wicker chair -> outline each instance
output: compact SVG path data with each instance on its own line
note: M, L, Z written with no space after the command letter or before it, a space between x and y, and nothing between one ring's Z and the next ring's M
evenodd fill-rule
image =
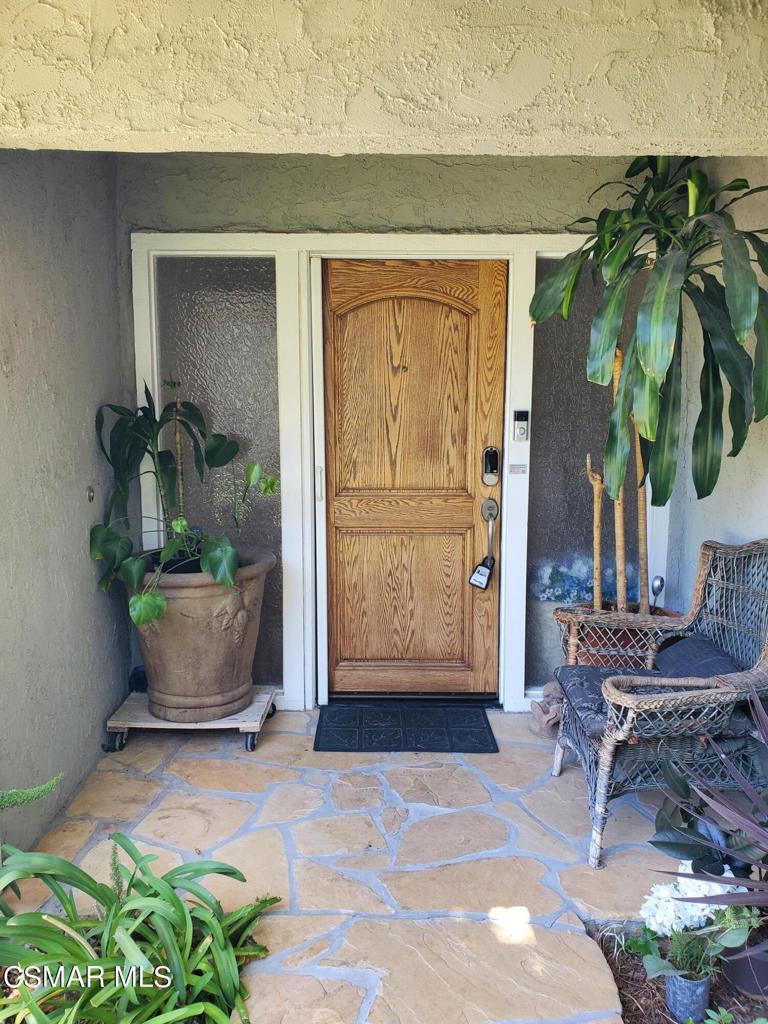
M597 689L600 717L596 733L594 710L591 722L564 685L565 698L552 775L560 775L566 746L575 752L586 774L593 830L589 850L589 866L599 867L609 801L628 791L657 788L664 785L662 765L666 760L682 768L695 764L697 772L720 788L733 788L734 782L704 736L717 736L733 762L759 787L765 787L764 753L743 710L753 687L761 696L768 695L768 539L740 546L731 546L709 541L702 546L691 611L683 617L627 614L576 607L558 609L554 615L561 626L567 665L555 672L561 680L589 674L593 693L598 679L602 681L602 700ZM722 657L732 666L722 674L686 670L669 679L653 666L661 643L671 637L703 637L692 645L706 646ZM740 728L731 727L739 715ZM566 666L588 666L579 670Z

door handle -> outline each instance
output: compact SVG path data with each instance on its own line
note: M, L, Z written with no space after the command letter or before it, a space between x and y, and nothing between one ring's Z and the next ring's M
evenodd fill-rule
M499 507L497 502L492 498L488 498L483 501L481 508L481 512L483 519L488 523L488 547L487 556L489 560L493 560L493 547L495 527L495 522L499 513Z
M499 512L498 502L491 498L487 498L482 502L481 511L482 516L488 525L488 541L487 554L483 561L476 566L471 575L469 581L470 585L482 590L486 590L490 583L492 572L495 562L493 550L495 523Z

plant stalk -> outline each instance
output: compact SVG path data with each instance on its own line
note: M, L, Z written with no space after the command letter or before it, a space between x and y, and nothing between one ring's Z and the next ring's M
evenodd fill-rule
M639 431L634 424L634 438L637 485L637 516L638 552L639 614L650 614L649 572L648 567L648 538L646 486L643 480L644 474Z
M626 613L627 605L626 548L624 510L624 485L622 484L617 498L614 503L614 527L616 578L616 593L617 611ZM623 353L617 347L614 360L612 384L614 404L616 400L623 364Z
M178 512L181 517L185 515L184 465L183 461L182 434L181 425L178 414L181 407L181 400L177 390L175 398L176 416L174 417L175 447L177 470L177 502Z
M593 471L592 465L591 454L588 454L586 462L587 476L593 490L593 606L595 610L601 610L603 602L602 587L602 501L604 486L604 481L601 475Z

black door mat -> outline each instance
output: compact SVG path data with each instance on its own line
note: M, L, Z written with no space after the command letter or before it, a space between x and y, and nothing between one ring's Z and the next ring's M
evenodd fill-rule
M498 753L498 747L484 708L448 704L390 700L385 702L370 701L329 705L320 708L314 743L315 751L364 752L419 752Z

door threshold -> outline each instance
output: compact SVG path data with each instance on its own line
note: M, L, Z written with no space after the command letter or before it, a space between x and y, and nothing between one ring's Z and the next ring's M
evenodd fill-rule
M329 694L329 704L357 703L368 700L381 703L389 701L396 702L406 701L416 704L440 703L460 706L465 705L479 705L490 708L502 708L497 694L484 694L472 695L452 693L438 694L425 692L405 693L395 693L389 692L373 693L369 691L363 692L346 692L342 694Z

